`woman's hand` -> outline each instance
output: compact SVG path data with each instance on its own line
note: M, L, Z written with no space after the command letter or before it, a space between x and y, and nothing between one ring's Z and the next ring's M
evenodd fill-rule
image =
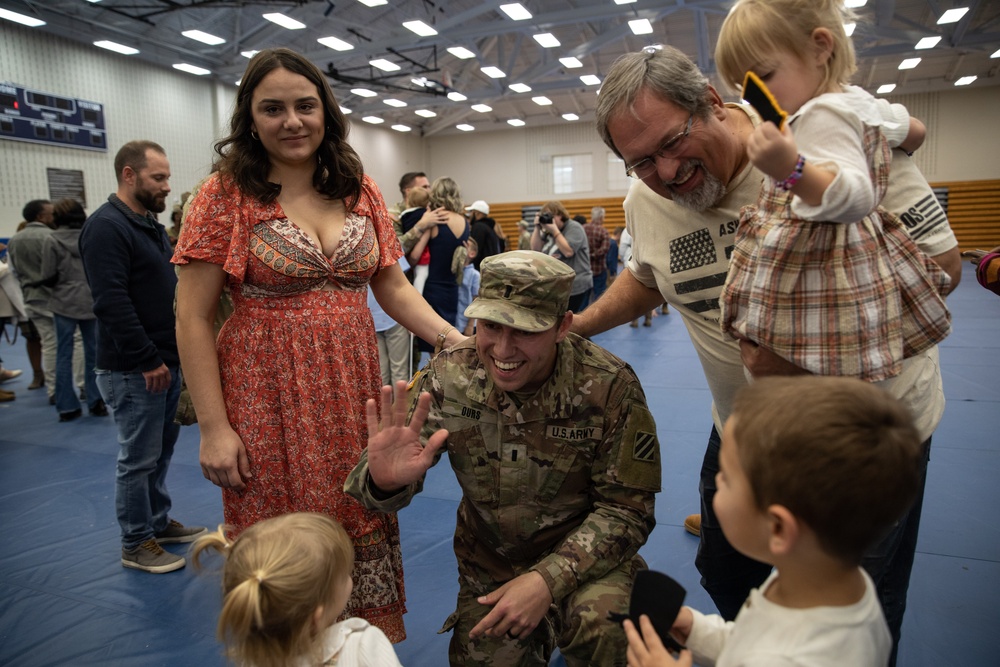
M447 223L447 210L442 207L433 210L427 209L416 225L422 233L438 225Z
M202 425L199 459L204 477L219 487L241 492L246 486L245 481L251 478L249 462L244 444L238 434L228 424L226 427L212 430L207 429Z

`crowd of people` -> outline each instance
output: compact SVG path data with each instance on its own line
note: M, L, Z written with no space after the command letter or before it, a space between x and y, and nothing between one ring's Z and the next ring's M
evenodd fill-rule
M509 239L482 198L467 205L456 180L409 171L399 180L400 201L389 207L348 140L349 126L323 73L304 56L283 48L262 50L248 64L213 172L191 191L168 231L158 220L171 188L166 149L150 141L128 141L114 157L117 190L89 216L76 200L30 201L0 269L0 315L20 323L34 374L29 389L46 389L61 421L112 415L119 444L115 492L122 566L156 574L182 569L188 560L161 545L191 542L195 565L208 549L224 556L219 636L238 665L394 665L408 607L397 513L423 489L425 474L445 453L462 490L454 542L460 586L455 611L444 621L451 665L546 665L557 647L568 665L813 664L895 665L919 525L931 441L944 409L937 345L951 330L945 296L959 281L961 256L944 216L909 235L897 216L931 191L908 156L922 141L923 127L901 106L879 102L848 83L855 61L840 0L739 0L723 24L715 58L725 79L737 88L748 70L763 78L788 117L779 127L746 104L728 104L687 56L665 45L620 57L602 82L597 131L633 178L624 203L626 227L608 231L603 207L573 217L561 201L548 201ZM661 484L661 443L639 379L629 365L590 339L611 328L665 311L669 303L683 319L712 394L711 423L700 478L701 512L684 524L700 537L696 565L719 614L682 609L663 638L648 617L611 620L626 613ZM224 523L216 532L173 519L167 485L183 382L197 418L202 475L220 489ZM1000 248L969 253L982 286L999 293ZM846 264L866 267L855 275L827 269ZM0 366L0 383L22 374Z

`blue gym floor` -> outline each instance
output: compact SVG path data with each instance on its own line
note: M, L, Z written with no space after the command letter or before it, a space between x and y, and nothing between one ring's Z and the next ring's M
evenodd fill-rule
M13 346L0 342L5 367L26 370L23 376L2 386L17 393L17 399L0 406L0 666L59 665L225 665L213 633L220 604L217 570L196 573L191 567L161 576L124 569L120 564L119 530L114 515L113 483L117 448L112 419L88 417L61 424L42 390L28 392L30 372L21 338ZM1000 619L1000 523L994 513L1000 505L1000 440L997 423L1000 412L1000 299L978 285L968 265L962 283L948 300L954 316L954 331L940 348L948 407L933 442L919 547L911 584L899 663L902 667L999 665L997 636ZM641 551L651 567L671 574L687 588L689 605L713 611L693 564L698 540L682 530L683 517L698 510L698 472L711 424L709 394L683 325L676 314L655 317L650 328L623 326L594 339L630 362L639 374L656 419L663 452L663 490L657 502L658 525ZM406 621L409 638L395 647L403 664L412 667L447 665L447 636L435 634L453 607L457 584L451 541L459 490L445 462L431 471L424 491L400 516L409 612ZM197 462L198 434L196 427L183 428L168 479L174 503L173 516L185 523L216 526L222 519L220 492L203 478ZM182 553L184 544L167 547Z

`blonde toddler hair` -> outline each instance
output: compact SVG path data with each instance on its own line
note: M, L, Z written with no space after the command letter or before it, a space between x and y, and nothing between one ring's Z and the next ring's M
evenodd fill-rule
M723 81L733 90L740 91L746 71L762 60L775 53L788 52L805 61L811 54L812 45L811 36L815 29L824 28L831 32L833 39L833 51L826 65L826 75L819 90L824 91L834 84L845 86L857 69L854 47L844 28L844 23L854 21L857 15L843 5L843 0L739 0L731 9L722 26L715 51L716 66Z
M200 557L207 548L224 555L225 561L222 579L223 603L216 634L226 648L227 656L238 664L256 667L284 667L304 657L321 659L321 629L312 627L315 610L332 602L336 589L352 572L354 557L352 542L340 524L324 514L299 512L264 520L248 528L232 541L226 536L229 526L220 526L218 531L200 538L192 545L191 554L195 567L200 568Z

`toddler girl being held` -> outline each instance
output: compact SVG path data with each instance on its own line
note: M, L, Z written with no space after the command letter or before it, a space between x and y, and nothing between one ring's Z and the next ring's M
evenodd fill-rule
M923 127L898 104L891 105L846 82L856 69L854 49L842 25L853 17L840 0L739 0L722 24L715 60L723 79L737 89L749 70L760 78L789 116L780 130L773 122L761 122L748 139L747 156L766 177L757 206L744 207L721 303L723 330L766 348L812 374L854 376L869 381L885 380L900 373L902 359L914 356L940 342L950 332L950 315L941 296L950 281L946 274L912 242L898 218L879 206L888 181L892 145L911 151L923 141Z

